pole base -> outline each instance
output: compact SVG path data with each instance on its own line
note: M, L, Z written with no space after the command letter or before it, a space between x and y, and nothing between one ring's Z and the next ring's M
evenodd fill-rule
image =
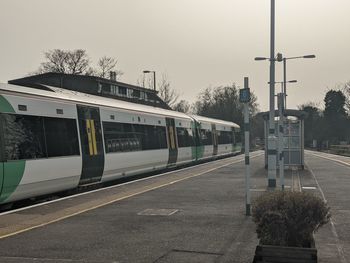
M268 179L268 187L271 188L275 188L276 186L276 179Z
M250 204L246 204L246 216L250 216L251 214L251 205Z

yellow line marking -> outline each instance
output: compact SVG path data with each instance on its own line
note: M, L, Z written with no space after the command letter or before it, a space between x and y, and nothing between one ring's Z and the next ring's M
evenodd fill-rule
M92 143L93 147L93 151L94 155L97 155L97 151L96 136L95 129L94 120L90 120L91 131Z
M92 141L91 134L91 128L90 121L88 118L86 121L86 131L88 136L89 152L90 155L93 155Z
M202 175L221 168L224 167L244 161L244 159L240 159L223 165L222 165L196 174L179 179L163 184L147 189L128 195L109 201L89 208L84 209L62 217L37 225L33 226L11 233L1 236L0 235L0 239L2 239L16 235L25 232L38 228L63 220L83 213L117 202L122 200L154 190L167 186L195 177ZM251 157L251 159L255 158L262 155L263 154L258 154L256 155Z
M312 153L308 153L311 155L315 156L329 160L340 163L341 164L346 166L350 166L350 163L345 162L340 160L335 159L321 155Z

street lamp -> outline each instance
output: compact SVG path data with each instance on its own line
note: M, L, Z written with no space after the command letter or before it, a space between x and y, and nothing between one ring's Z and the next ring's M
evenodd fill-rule
M143 73L153 73L153 81L154 91L156 91L156 72L155 71L145 70L144 69Z
M309 55L290 57L283 57L281 53L278 53L276 57L273 59L272 60L275 61L279 62L283 62L283 83L284 90L281 92L284 94L284 98L285 108L286 106L286 83L288 83L286 80L286 61L292 59L299 59L303 58L305 59L316 58L316 56L314 55ZM271 61L271 60L270 58L264 57L255 57L255 59L253 60L258 61L267 60ZM277 83L276 81L275 83Z

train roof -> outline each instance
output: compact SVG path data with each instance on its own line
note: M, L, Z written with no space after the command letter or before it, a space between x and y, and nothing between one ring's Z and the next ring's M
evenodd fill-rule
M115 108L155 114L172 117L187 119L193 119L186 114L179 112L151 106L140 104L128 102L116 99L103 97L79 92L51 86L43 85L46 89L38 89L29 87L14 85L12 84L0 83L0 91L3 91L11 93L24 94L28 95L44 97L52 99L56 99L74 102L77 103L82 103Z
M41 88L36 88L14 85L15 84L0 83L0 91L5 91L5 92L30 95L44 97L52 99L56 99L68 101L76 103L80 103L91 104L97 106L111 107L126 110L136 111L141 112L155 114L172 117L187 119L193 119L199 122L206 122L219 124L231 126L236 128L240 128L240 126L232 122L211 118L201 116L197 115L188 115L184 113L146 105L128 102L112 98L108 98L89 94L71 90L45 85L40 84Z
M191 115L192 118L199 122L206 122L219 124L224 125L231 126L235 128L240 128L240 126L233 122L226 121L218 119L210 118L197 115Z

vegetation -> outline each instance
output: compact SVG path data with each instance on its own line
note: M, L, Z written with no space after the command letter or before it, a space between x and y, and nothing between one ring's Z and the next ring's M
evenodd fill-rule
M329 147L329 145L336 144L345 143L350 141L350 124L349 107L347 111L347 102L349 101L349 97L345 95L343 91L339 90L329 90L326 94L324 100L324 110L322 110L313 103L309 103L299 106L299 109L308 113L308 114L305 120L305 146L312 146L313 140L317 140L318 143L317 148Z
M253 219L257 226L256 231L261 244L266 245L291 246L296 247L309 247L313 239L312 234L322 226L328 222L330 218L329 206L318 197L310 193L304 192L278 191L274 191L263 194L253 202Z
M81 49L72 50L68 50L54 49L55 50L50 50L44 53L45 61L41 63L41 64L37 71L34 72L34 74L40 74L50 72L70 74L83 75L81 74L95 76L104 78L108 77L110 71L116 71L116 77L118 78L124 73L121 71L116 69L117 61L115 58L104 56L99 59L96 67L92 67L91 62L85 50Z
M239 90L234 83L230 86L221 86L214 88L207 88L201 93L199 95L196 102L194 103L193 110L194 113L200 115L213 118L216 118L228 121L232 121L242 126L243 128L243 104L239 102ZM258 108L257 99L254 93L251 94L250 111L250 115L253 116L258 112Z

